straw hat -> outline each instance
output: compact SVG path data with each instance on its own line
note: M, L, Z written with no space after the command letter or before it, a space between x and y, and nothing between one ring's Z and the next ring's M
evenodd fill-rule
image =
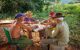
M27 11L25 14L25 15L32 14L34 14L30 11Z

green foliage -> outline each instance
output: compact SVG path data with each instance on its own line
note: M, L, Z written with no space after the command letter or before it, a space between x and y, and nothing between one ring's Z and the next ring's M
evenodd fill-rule
M1 11L3 13L11 13L15 12L16 8L15 10L15 3L13 1L9 0L2 0L2 4Z
M9 12L10 13L18 11L19 12L24 12L28 10L35 10L36 11L37 10L42 11L43 4L44 4L43 0L1 0L1 4L2 2L1 7L1 12L5 13Z
M31 10L31 11L40 11L41 12L42 11L42 8L44 4L44 2L43 2L44 0L0 0L0 14L1 15L0 18L6 18L6 16L8 17L11 17L12 16L12 18L14 18L13 15L15 15L15 14L20 12L24 13L24 12L26 12L26 11ZM5 15L7 15L5 16Z
M44 0L31 0L30 3L30 4L33 9L33 11L42 11L42 8L44 4Z
M79 14L80 12L79 8L80 10L80 3L79 5L73 4L74 5L70 4L72 5L65 5L64 10L66 10L68 11L63 14L67 13L66 14L65 20L68 22L70 29L70 33L71 31L70 35L70 39L71 39L70 43L76 45L80 45L80 23L79 25L80 21L80 18L79 20L80 16ZM76 42L77 42L77 43L76 44Z

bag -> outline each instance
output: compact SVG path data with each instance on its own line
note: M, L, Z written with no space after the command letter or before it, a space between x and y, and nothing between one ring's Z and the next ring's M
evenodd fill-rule
M3 28L6 36L8 40L8 43L11 43L11 39L10 34L8 29L4 28Z

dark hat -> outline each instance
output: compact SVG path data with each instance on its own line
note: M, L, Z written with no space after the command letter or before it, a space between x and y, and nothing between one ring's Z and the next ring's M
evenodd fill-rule
M26 16L22 13L18 13L15 17L16 18L20 18L18 17Z
M57 17L62 17L62 13L56 13L56 17L59 18Z

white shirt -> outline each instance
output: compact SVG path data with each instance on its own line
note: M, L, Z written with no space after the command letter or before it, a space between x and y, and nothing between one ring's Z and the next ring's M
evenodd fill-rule
M61 45L67 44L69 41L69 28L67 23L63 21L61 23L57 24L57 25L52 37L54 38L55 36L57 40L58 38L58 43Z

